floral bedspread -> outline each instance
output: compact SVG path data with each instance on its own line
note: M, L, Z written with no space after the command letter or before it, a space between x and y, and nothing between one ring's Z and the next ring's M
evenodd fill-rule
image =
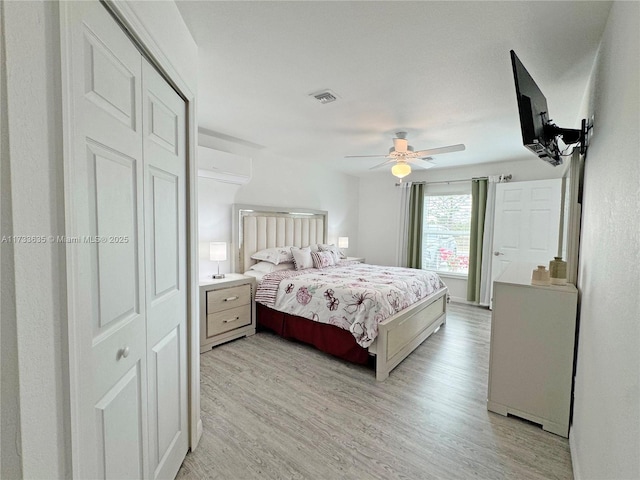
M378 335L378 324L391 316L446 286L437 274L429 271L395 267L387 267L349 262L334 267L296 271L281 271L266 275L256 290L256 301L276 310L320 322L331 324L350 331L360 346L367 348Z

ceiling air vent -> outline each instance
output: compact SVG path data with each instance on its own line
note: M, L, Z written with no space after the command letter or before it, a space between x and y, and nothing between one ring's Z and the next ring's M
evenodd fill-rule
M338 96L333 92L329 90L326 90L315 93L309 95L313 97L317 100L322 104L325 104L333 102L337 100Z

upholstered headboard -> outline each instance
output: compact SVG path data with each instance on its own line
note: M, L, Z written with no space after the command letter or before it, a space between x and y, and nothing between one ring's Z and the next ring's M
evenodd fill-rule
M289 246L296 246L301 247L318 243L327 243L327 211L244 205L234 204L233 209L233 241L232 270L238 273L242 273L248 270L255 262L250 256L256 252L266 248Z

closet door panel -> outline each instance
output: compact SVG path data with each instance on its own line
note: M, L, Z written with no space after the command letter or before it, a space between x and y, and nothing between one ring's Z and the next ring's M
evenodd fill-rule
M180 329L176 327L153 348L149 364L149 374L150 382L153 387L150 397L157 399L157 420L156 431L157 441L154 442L155 450L152 454L154 458L159 459L158 463L162 463L163 457L172 451L175 442L179 441L181 433L181 417L180 413L183 407L180 390L175 388L180 382L181 346Z
M90 28L86 28L84 37L85 43L85 86L86 98L106 113L117 119L129 129L136 131L136 73L128 68L125 61L121 61L111 50Z
M142 478L145 460L143 452L142 433L140 429L142 411L131 412L131 405L141 405L141 392L145 387L141 381L139 361L116 383L96 405L97 412L98 450L105 454L99 460L104 463L99 466L104 473L104 478Z
M81 38L77 38L77 57L72 60L82 64L74 80L79 88L78 93L86 103L83 118L83 128L88 136L105 145L109 146L127 143L131 148L124 153L136 156L141 152L141 113L142 109L141 96L141 55L113 19L105 19L103 13L109 15L101 5L90 5L83 10L88 12L87 20L81 27ZM82 7L74 9L81 14ZM102 128L105 124L109 124L109 129ZM101 8L103 12L98 12L95 7Z
M73 473L76 478L139 478L147 476L147 353L143 216L142 63L141 55L103 6L97 2L64 2L61 6L65 76L64 98L68 141L65 146L65 220L67 240L70 378L72 429Z
M177 176L153 167L149 167L149 185L152 190L150 195L153 199L149 222L153 241L149 246L152 252L153 264L152 286L149 301L153 302L160 301L163 296L171 294L179 294L179 223L180 219L178 214L179 204L179 180Z
M149 469L153 478L174 478L188 449L187 393L186 258L186 140L185 103L151 66L145 61L143 67L143 114L145 181L145 251L147 260L146 277L148 362L149 366L149 436L150 448Z
M100 298L96 329L96 334L102 334L107 328L113 328L139 314L140 279L138 274L141 264L138 252L137 206L136 202L139 195L137 181L137 160L132 158L117 154L96 145L88 144L89 162L88 168L90 181L89 208L92 226L92 235L85 240L95 244L96 297Z

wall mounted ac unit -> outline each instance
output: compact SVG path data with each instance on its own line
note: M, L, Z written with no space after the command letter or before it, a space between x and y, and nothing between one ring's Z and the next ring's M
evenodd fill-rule
M203 146L198 146L198 176L213 179L221 182L234 184L243 185L249 182L251 178L251 174L252 162L251 158L241 156Z

